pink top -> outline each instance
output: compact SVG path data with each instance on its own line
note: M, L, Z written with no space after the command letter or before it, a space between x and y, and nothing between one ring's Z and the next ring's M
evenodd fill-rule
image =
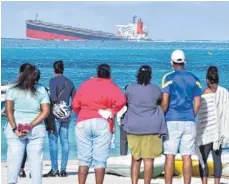
M93 118L102 118L100 114L98 112L99 109L111 109L113 116L117 114L122 108L126 103L126 99L119 88L119 87L114 84L111 79L97 78L91 78L83 83L75 94L72 105L74 111L78 116L76 123L78 123L85 120ZM110 127L110 131L112 132L114 127L113 119L108 119Z

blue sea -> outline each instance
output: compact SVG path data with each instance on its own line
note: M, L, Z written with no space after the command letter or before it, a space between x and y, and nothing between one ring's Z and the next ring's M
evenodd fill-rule
M59 60L63 60L65 65L65 75L74 82L76 89L79 88L80 84L92 76L95 76L97 66L102 63L107 63L111 65L113 81L123 90L125 85L135 81L138 68L144 64L148 64L152 67L153 73L153 77L152 82L160 85L163 75L171 71L170 60L171 52L176 49L183 49L186 55L187 64L186 69L194 73L201 81L203 88L206 87L205 81L206 71L209 65L214 65L219 68L220 76L220 84L229 90L229 42L209 42L205 41L193 42L139 42L117 41L62 41L47 41L15 39L2 39L1 59L2 67L1 83L11 82L16 81L18 74L20 65L26 62L34 64L41 70L41 76L40 83L48 87L49 79L54 76L52 66L54 61ZM77 159L77 152L74 129L75 116L73 116L70 126L69 138L70 146L70 152L69 159ZM115 148L111 149L110 155L115 156L119 155L119 130L116 123ZM6 160L6 156L7 146L5 137L3 131L1 131L1 156L2 161ZM46 135L44 150L44 159L49 159L49 153L48 140ZM1 127L3 128L7 121L5 117L1 117ZM59 155L62 152L59 146ZM210 51L213 55L208 55Z

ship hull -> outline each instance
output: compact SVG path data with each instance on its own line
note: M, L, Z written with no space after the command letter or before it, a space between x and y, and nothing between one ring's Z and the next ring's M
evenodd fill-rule
M95 36L77 32L69 31L63 29L53 28L36 25L31 24L27 23L26 26L26 34L27 38L45 40L123 40L122 38L114 37L105 37Z

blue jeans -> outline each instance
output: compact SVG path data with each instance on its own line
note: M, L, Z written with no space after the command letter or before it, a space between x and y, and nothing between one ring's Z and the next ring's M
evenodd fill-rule
M26 148L29 167L31 171L32 180L32 184L42 184L42 166L43 154L43 150L45 135L45 125L43 124L38 125L32 129L32 131L26 136L22 138L18 138L16 134L12 131L12 126L8 123L5 128L5 134L7 141L8 147L7 151L8 177L8 183L13 184L17 183L18 177L20 170L24 154L25 148Z
M68 134L69 128L69 123L64 122L60 122L62 121L56 119L56 131L54 132L49 132L49 143L50 151L51 165L52 169L54 172L58 170L58 136L60 136L60 141L62 149L61 169L62 170L66 170L68 160L69 150Z
M105 168L106 164L109 154L110 147L112 135L109 129L109 125L107 121L107 120L100 118L92 118L94 119L90 119L77 123L76 130L76 137L78 152L79 165L82 166L86 166L90 167L92 166L95 168Z

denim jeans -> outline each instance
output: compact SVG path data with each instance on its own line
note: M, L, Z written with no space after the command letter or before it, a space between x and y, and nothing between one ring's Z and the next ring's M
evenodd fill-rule
M20 170L24 154L26 148L29 167L31 171L32 180L32 184L42 184L42 170L43 150L45 134L45 125L43 124L38 125L32 129L32 131L26 136L22 138L18 138L16 134L12 131L12 126L8 123L5 128L5 134L7 141L8 147L7 151L8 177L8 183L13 184L17 183L18 177Z
M109 124L107 120L100 118L92 118L94 119L90 119L77 123L76 130L76 139L78 151L78 158L80 163L78 164L81 166L86 166L90 167L92 166L95 168L105 168L106 164L109 154L110 147L112 135L109 129Z
M56 119L56 131L54 132L49 132L49 144L50 150L51 166L53 171L57 171L58 169L58 136L60 137L60 141L62 149L61 169L62 170L66 170L68 160L69 150L68 134L69 128L69 123L64 122L60 122L62 121Z

